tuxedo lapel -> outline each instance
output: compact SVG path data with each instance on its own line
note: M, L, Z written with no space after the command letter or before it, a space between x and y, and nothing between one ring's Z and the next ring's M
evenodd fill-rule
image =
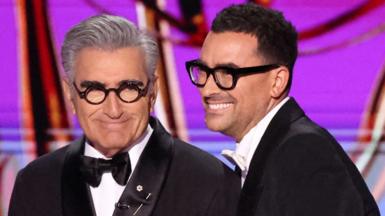
M95 215L92 201L89 189L84 181L81 177L79 169L79 163L80 157L84 151L84 138L71 143L65 157L62 175L61 180L61 191L63 199L62 198L63 216L69 216L77 215L88 216Z
M253 155L245 182L242 189L238 209L238 216L251 216L255 214L256 207L258 206L259 198L263 190L263 185L261 182L264 172L265 167L270 155L277 146L282 135L290 125L292 122L304 115L302 110L295 101L295 100L291 98L284 104L274 117L267 128L256 150Z
M156 119L151 118L150 123L154 130L145 149L144 150L132 175L115 209L113 216L123 216L133 215L148 216L152 213L160 194L163 183L167 174L172 155L172 143L173 141L170 136Z

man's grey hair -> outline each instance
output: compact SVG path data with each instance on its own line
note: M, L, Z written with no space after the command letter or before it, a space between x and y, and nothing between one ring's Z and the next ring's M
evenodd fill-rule
M65 36L61 51L62 63L67 77L72 81L74 80L74 64L77 54L84 48L96 48L104 50L111 51L127 47L140 47L143 51L145 55L146 71L150 80L154 78L159 53L157 44L154 38L144 31L139 30L133 23L121 17L103 14L91 17L74 26Z

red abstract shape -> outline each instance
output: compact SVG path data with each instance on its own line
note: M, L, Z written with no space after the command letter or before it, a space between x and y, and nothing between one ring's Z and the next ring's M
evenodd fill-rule
M299 39L301 40L305 40L313 38L319 36L328 32L347 23L351 22L356 19L362 16L375 9L381 5L385 3L385 0L369 0L365 2L364 2L356 7L330 20L325 23L319 25L305 30L300 32L299 35Z

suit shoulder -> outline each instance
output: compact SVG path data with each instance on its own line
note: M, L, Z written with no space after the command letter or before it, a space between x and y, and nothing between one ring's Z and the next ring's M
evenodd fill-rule
M44 212L44 215L54 215L51 210L60 209L60 197L61 175L62 167L68 147L68 145L57 150L42 156L29 163L26 167L22 169L18 172L11 197L10 208L10 215L43 215L40 213ZM42 203L50 203L46 209Z
M272 164L280 170L289 170L290 175L294 176L298 173L298 176L314 174L315 173L329 173L333 172L343 176L355 176L361 179L359 172L353 163L340 145L329 132L316 124L306 117L304 117L292 123L289 129L282 140L281 140L273 158L274 162Z
M199 190L207 194L214 193L218 193L217 196L223 196L221 194L226 192L228 197L223 199L232 199L236 200L239 195L240 189L240 179L228 166L212 155L192 145L176 139L174 143L174 155L172 161L171 169L175 180L178 179L178 184L182 183L181 187L188 185L196 190L199 188Z
M303 153L311 153L313 150L319 153L326 152L332 153L340 150L340 146L333 136L325 129L321 127L306 117L304 117L296 121L291 124L282 141L280 147L284 150L291 151L307 151ZM302 153L298 152L296 153Z
M20 175L48 175L54 171L58 171L60 170L64 160L65 155L69 146L67 145L47 154L43 155L32 161L24 168L20 171Z
M316 124L306 117L304 117L292 123L284 135L281 136L278 146L275 152L274 161L276 165L285 167L287 169L292 169L297 170L298 167L306 167L309 169L316 169L327 166L332 166L341 170L346 170L346 165L351 166L352 162L337 141L324 129Z
M207 175L228 175L232 177L233 173L227 166L218 159L212 155L190 144L177 139L175 139L174 152L174 156L178 163L183 164L181 167L185 168L189 167L191 169L197 169L200 173L204 172Z
M219 160L212 155L197 147L185 142L178 139L175 139L175 146L174 144L175 152L176 156L179 157L180 156L185 158L185 160L189 160L193 163L201 164L202 163L209 163L214 165L215 166L221 166L222 164Z

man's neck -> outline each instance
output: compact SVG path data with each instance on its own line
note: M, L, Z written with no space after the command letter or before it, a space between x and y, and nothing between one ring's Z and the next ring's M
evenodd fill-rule
M281 97L277 100L272 100L269 104L268 108L266 110L264 115L253 124L249 126L247 130L246 129L242 135L237 137L237 136L234 137L236 142L238 143L241 142L244 137L249 133L251 129L255 127L272 112L275 114L283 105L285 102L291 98L288 96L284 96L286 97Z
M253 128L263 119L276 107L281 104L282 101L289 97L285 95L280 97L281 98L275 99L273 98L269 103L264 113L260 118L253 122L249 125L246 128L241 134L232 136L230 134L230 136L234 138L237 143L241 142L241 141L248 132Z

